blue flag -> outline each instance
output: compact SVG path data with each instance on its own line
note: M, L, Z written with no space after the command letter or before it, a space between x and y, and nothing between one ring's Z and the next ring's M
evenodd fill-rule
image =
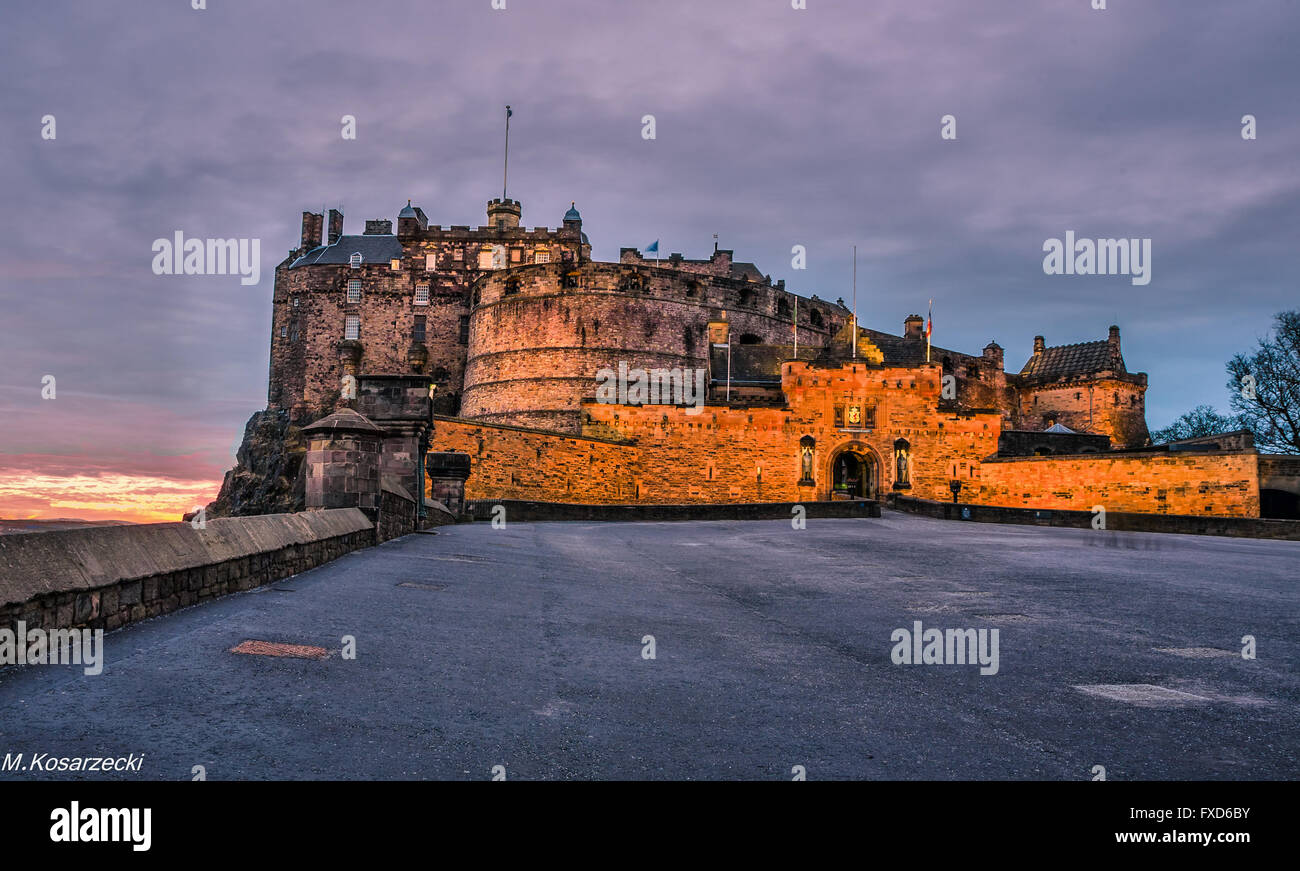
M645 248L645 253L658 253L659 249L659 240L656 239L654 242Z

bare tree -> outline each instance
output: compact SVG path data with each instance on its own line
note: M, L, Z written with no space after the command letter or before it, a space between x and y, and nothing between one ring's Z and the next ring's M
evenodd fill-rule
M1260 340L1258 349L1251 355L1237 354L1227 364L1231 407L1244 427L1253 432L1257 446L1264 450L1290 454L1300 454L1300 311L1292 310L1276 314L1274 324L1274 335Z

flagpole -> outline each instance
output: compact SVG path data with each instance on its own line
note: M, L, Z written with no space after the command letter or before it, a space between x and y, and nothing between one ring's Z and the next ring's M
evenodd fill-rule
M508 151L509 121L512 113L511 108L507 103L506 110L505 133L505 147L503 171L503 194L502 199L504 202L507 198L506 192L507 188L508 170Z
M794 302L794 314L792 327L794 339L794 356L797 361L798 358L798 339L797 326L798 304L798 297L796 294Z
M853 347L853 358L856 359L856 354L858 342L858 324L856 294L856 243L853 247L853 331L852 335Z
M932 319L932 299L930 299L929 304L926 327L926 360L927 364L931 362L931 341Z

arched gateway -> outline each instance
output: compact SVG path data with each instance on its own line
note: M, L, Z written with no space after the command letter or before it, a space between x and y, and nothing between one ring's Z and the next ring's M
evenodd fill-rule
M866 499L875 499L879 489L880 475L880 466L873 450L860 446L851 446L837 452L832 458L830 466L831 498Z

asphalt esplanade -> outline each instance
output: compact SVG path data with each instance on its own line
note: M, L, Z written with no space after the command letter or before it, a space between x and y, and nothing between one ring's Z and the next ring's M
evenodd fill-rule
M1299 543L950 522L888 512L880 519L811 519L798 531L788 521L640 523L474 523L391 541L270 586L191 608L108 634L103 674L86 676L79 667L33 667L0 669L0 754L146 755L141 771L111 775L127 779L189 780L196 764L212 779L489 778L498 764L513 779L790 779L796 765L810 778L1092 780L1094 765L1105 765L1108 779L1294 779L1300 775L1300 644L1297 640ZM892 633L919 620L925 628L999 629L999 670L990 676L966 665L894 665ZM315 646L331 651L321 661L231 653L245 639ZM55 773L0 771L2 779L47 779ZM1256 638L1257 659L1240 656L1244 635ZM344 636L355 637L356 659L341 655Z

